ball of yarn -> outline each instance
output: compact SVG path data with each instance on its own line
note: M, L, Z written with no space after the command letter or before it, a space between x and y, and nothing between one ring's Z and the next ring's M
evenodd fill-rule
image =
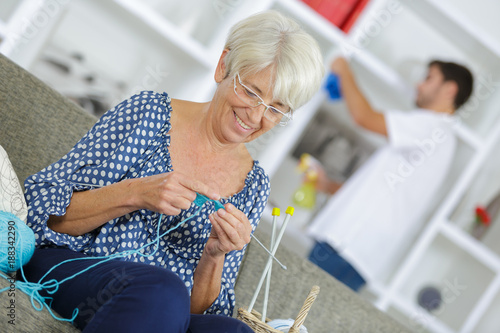
M30 260L33 254L35 247L35 239L33 231L20 219L12 213L0 211L0 271L7 273L15 272L16 271Z
M273 328L277 330L285 333L289 332L290 328L292 327L294 323L294 319L288 318L290 319L276 319L269 322L267 324ZM301 325L299 329L299 333L309 333L304 325Z

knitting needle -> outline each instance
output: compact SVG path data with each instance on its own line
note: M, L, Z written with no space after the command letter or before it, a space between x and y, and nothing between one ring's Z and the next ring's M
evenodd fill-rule
M251 233L251 237L267 252L270 256L272 260L273 259L285 270L287 270L287 267L280 262L263 244L252 234Z
M199 198L199 206L203 205L206 201L210 201L214 202L216 212L219 209L225 209L224 205L218 201L209 199L209 198L201 194L197 193L197 197L195 201L195 204ZM279 265L285 270L287 269L278 259L274 257L266 247L252 234L251 233L251 237L270 255L271 255L274 260L276 260Z
M274 246L271 252L273 257L276 252L287 225L294 211L294 207L288 207L286 211L286 216L277 238ZM248 310L251 314L251 310L252 310L265 278L267 274L272 263L272 258L269 258L260 280L257 287L249 306Z
M271 262L271 267L268 272L266 282L264 298L263 308L261 321L265 323L266 322L267 310L269 293L270 287L272 268L272 264ZM272 227L270 245L271 250L274 246L277 217L278 216L280 215L280 209L278 208L273 208L272 215L273 216L272 223Z
M280 262L256 237L252 234L251 233L251 237L269 254L285 271L288 268ZM97 187L99 188L103 186L93 184L79 183L73 182L73 184L81 185L86 186ZM201 198L203 202L211 200L210 199L205 196L198 193L197 194L197 198L199 197ZM224 209L223 205L217 201L213 200L210 201L212 201L216 204L216 209L220 208Z

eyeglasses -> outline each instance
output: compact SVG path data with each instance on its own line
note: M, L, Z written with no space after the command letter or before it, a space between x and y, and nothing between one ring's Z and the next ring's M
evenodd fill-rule
M237 73L234 78L234 91L238 98L244 103L248 106L255 108L261 105L265 106L264 117L271 121L275 124L279 124L281 126L285 126L292 118L292 114L291 110L284 112L272 106L266 104L261 97L257 94L251 89L242 83L239 73Z

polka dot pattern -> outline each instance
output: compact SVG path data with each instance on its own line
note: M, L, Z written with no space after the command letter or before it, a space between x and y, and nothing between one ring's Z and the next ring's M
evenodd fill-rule
M167 94L148 91L132 96L104 114L89 132L60 160L26 179L25 183L26 197L29 207L28 225L33 229L38 247L62 246L94 256L103 256L127 250L137 249L157 238L159 214L145 209L130 213L110 221L93 231L77 237L55 232L46 226L49 215L64 215L73 192L87 190L112 184L127 179L149 176L173 171L169 153L171 104ZM190 292L193 285L193 275L211 231L208 216L215 211L213 203L206 202L199 214L177 229L161 238L157 250L155 245L145 249L146 257L135 255L123 259L163 267L176 273L184 282ZM252 169L246 176L244 189L230 197L220 200L224 204L230 202L246 214L255 231L268 199L270 188L269 179L256 160ZM206 312L231 316L235 305L234 284L245 249L231 252L226 255L219 296ZM194 205L177 216L163 216L160 227L160 234L196 213L200 207Z

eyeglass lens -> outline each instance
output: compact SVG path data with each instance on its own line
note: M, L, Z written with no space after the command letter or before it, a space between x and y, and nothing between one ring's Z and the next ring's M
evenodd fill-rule
M234 79L235 88L234 90L237 96L246 104L252 107L256 107L260 105L264 105L266 109L264 113L265 117L275 123L281 123L286 124L289 117L283 112L274 107L265 104L262 98L252 90L241 82L239 74L237 74Z

